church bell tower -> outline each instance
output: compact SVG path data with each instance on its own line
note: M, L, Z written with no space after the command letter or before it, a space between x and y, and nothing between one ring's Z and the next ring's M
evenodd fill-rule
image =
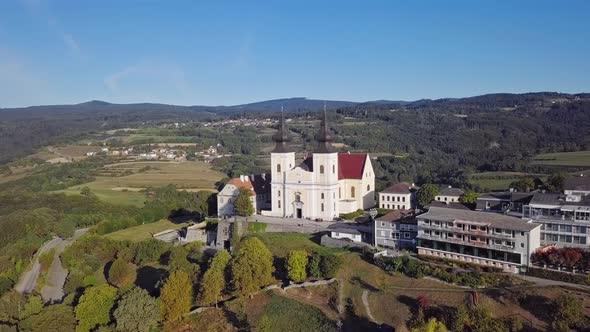
M290 150L288 144L291 140L285 121L283 109L281 109L281 115L278 130L271 138L275 142L275 146L271 153L271 210L273 216L286 217L286 204L288 204L285 191L286 172L295 167L295 153Z

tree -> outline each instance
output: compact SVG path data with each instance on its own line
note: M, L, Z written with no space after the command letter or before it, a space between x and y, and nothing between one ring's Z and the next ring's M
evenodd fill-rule
M251 199L252 193L250 189L244 188L240 188L234 204L235 209L236 213L240 216L251 216L255 211Z
M535 182L533 178L531 177L525 177L518 180L511 183L510 182L510 187L522 192L530 192L530 191L535 189Z
M123 295L118 302L118 306L114 313L114 317L116 321L116 326L117 330L124 331L141 332L148 331L158 323L159 311L157 300L149 295L145 290L135 287Z
M550 191L558 192L563 191L564 187L564 183L567 176L565 173L555 173L551 175L550 175L547 180L547 189Z
M188 274L182 271L177 271L172 273L162 289L160 300L161 300L160 309L162 319L166 321L175 321L179 320L190 311L192 303L193 286Z
M326 278L332 278L336 277L336 275L341 266L341 262L340 258L334 255L323 255L320 264L320 269L323 277Z
M480 195L476 192L471 190L469 190L465 192L463 196L460 197L460 201L463 203L470 204L475 204L477 203L477 199L479 196Z
M411 332L448 332L448 330L444 323L439 321L435 318L430 318L427 322L423 324L411 329Z
M553 303L553 319L552 326L554 330L563 330L564 327L575 327L584 318L582 301L576 297L569 294L561 294Z
M241 245L240 249L231 265L231 271L233 287L237 294L242 295L247 295L256 292L262 287L274 282L272 275L273 271L273 258L272 254L264 244L257 237L253 237L245 240Z
M225 250L219 250L211 260L208 268L203 277L201 284L202 286L199 295L199 302L207 305L214 303L217 307L217 302L226 286L226 270L232 256Z
M100 325L110 323L110 312L115 302L117 288L104 284L97 286L87 288L81 297L78 304L75 309L76 318L78 321L77 331L89 331Z
M64 304L59 304L55 305L51 305L46 307L37 314L29 317L19 323L19 331L42 332L72 332L76 330L76 319L72 307Z
M189 262L188 257L189 253L189 249L185 247L181 246L173 247L170 252L168 264L170 272L181 271L187 273L192 281L195 282L197 281L197 277L199 273L199 265Z
M304 281L307 277L306 268L308 261L308 256L306 251L302 250L294 250L289 252L286 259L286 265L288 276L292 281L296 282L300 282Z
M117 258L112 264L109 270L108 275L108 279L109 283L120 288L125 287L132 285L135 281L136 277L136 266L122 258Z
M425 206L429 204L433 201L440 191L439 187L437 185L431 184L426 184L422 186L421 186L419 190L417 191L416 196L417 201L419 206Z
M20 313L20 319L22 320L27 318L33 315L35 315L42 311L44 304L42 298L39 296L34 295L29 297L27 302L24 306L22 311Z
M320 267L321 259L321 255L314 253L309 260L307 269L308 271L308 275L313 278L321 278L322 276Z

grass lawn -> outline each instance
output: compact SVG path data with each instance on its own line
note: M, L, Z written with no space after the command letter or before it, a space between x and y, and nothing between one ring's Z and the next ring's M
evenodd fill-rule
M520 179L527 176L534 177L538 177L542 180L545 180L547 176L542 174L530 174L519 172L485 172L481 173L476 173L471 176L471 183L491 191L497 191L508 190L511 183Z
M579 151L575 152L568 152L554 153L540 154L534 157L532 164L549 165L564 166L590 166L590 151Z
M109 203L123 205L131 205L141 207L144 205L146 198L145 194L142 192L129 190L125 191L121 190L114 190L111 188L98 181L93 182L68 188L56 192L63 192L69 195L79 195L82 188L85 187L89 187L92 192L100 199Z
M167 220L162 220L155 222L136 226L126 229L120 230L103 236L110 238L114 240L126 240L134 242L138 242L152 238L152 235L169 229L177 229L188 226L188 223L184 223L176 224L171 222Z
M281 296L269 292L259 294L250 299L238 299L233 301L227 305L229 310L235 313L238 317L242 317L247 320L248 324L258 330L265 324L268 328L266 331L298 331L302 332L307 331L313 332L320 331L336 331L336 327L335 322L330 320L318 309L312 306Z
M341 249L333 249L322 246L312 240L313 236L309 234L295 233L261 233L248 236L254 236L258 238L267 246L274 256L281 257L286 257L289 252L293 250L305 250L310 253L314 252L327 254L330 253L335 253L344 252L347 250Z

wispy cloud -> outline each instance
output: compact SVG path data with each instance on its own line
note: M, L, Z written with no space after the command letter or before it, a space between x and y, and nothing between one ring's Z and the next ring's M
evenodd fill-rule
M177 64L153 60L143 60L123 68L104 77L104 84L108 91L107 99L122 102L138 102L142 101L179 103L186 102L191 98L192 89L186 77L185 71Z
M21 2L30 14L46 22L48 26L56 36L60 38L68 50L73 54L80 57L82 54L80 44L74 37L72 33L63 28L58 18L52 15L47 1L41 0L21 0Z

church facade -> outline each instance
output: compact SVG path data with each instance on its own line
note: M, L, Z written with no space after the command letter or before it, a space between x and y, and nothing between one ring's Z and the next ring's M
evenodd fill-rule
M291 218L319 220L333 220L343 213L349 213L360 209L364 210L375 206L375 176L369 155L362 153L337 153L332 146L333 137L328 128L326 111L324 111L317 140L317 147L313 153L308 153L302 161L296 161L295 153L289 148L290 136L282 115L278 132L272 137L276 145L271 154L271 210L264 213L271 216Z

